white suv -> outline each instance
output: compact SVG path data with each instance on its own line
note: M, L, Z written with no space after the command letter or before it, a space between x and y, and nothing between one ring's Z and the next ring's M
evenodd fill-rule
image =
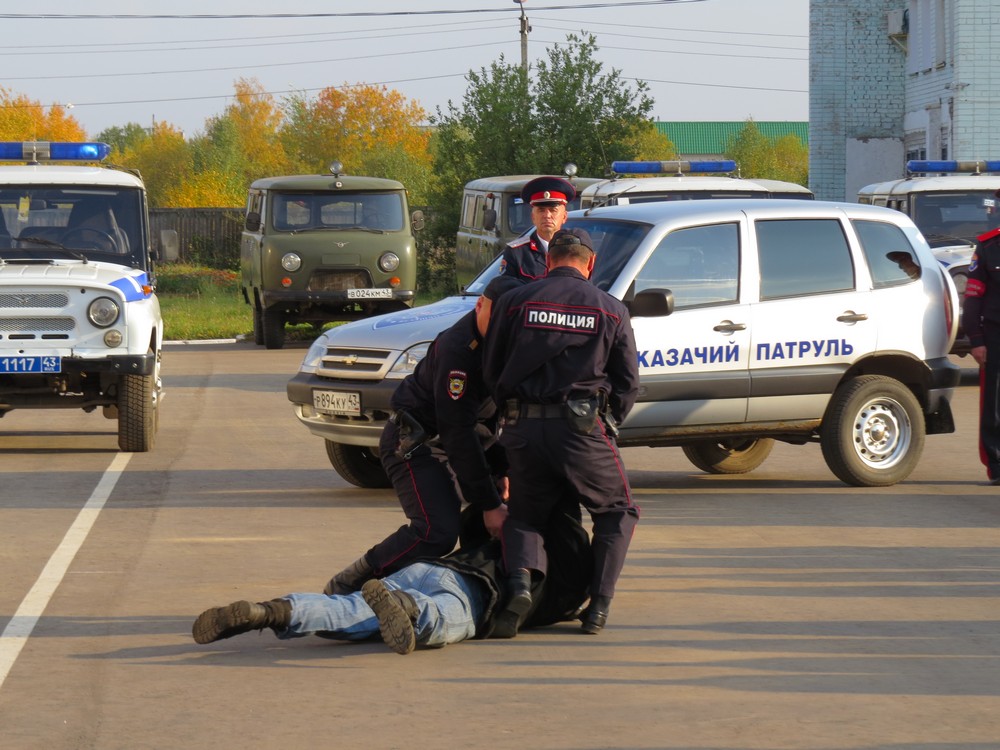
M860 486L887 486L905 479L918 463L927 434L954 432L950 401L961 371L947 358L957 327L957 291L912 221L898 211L854 204L810 201L740 199L617 206L572 212L567 225L588 230L598 254L592 282L629 305L637 343L641 382L640 399L621 427L620 445L679 446L698 468L713 473L743 473L761 465L776 440L797 444L818 441L830 470L845 483ZM316 340L286 390L301 422L326 441L331 463L344 478L361 486L385 486L375 450L393 389L421 358L433 336L463 314L498 268L495 262L459 297L330 330Z
M0 143L0 161L24 161L22 166L0 166L0 418L13 409L81 408L88 412L100 407L105 417L117 420L119 449L136 452L151 450L157 429L163 325L154 287L146 196L142 180L133 173L93 165L111 151L105 143ZM91 162L91 166L42 164L51 161Z

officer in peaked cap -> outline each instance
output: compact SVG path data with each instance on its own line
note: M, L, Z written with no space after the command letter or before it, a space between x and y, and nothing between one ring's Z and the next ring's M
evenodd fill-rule
M530 181L522 188L521 197L524 203L531 205L531 214L534 230L529 234L519 238L504 248L501 264L501 274L514 276L525 281L530 281L543 277L546 273L545 259L549 242L557 231L561 229L567 218L567 204L575 198L576 192L572 184L565 179L553 176L541 176Z
M483 378L497 405L503 409L504 422L499 441L506 451L509 485L508 515L501 529L506 600L493 628L495 637L515 637L532 603L531 584L548 574L549 564L542 536L558 502L584 506L592 516L593 564L589 606L582 616L582 631L594 635L603 629L639 514L615 439L617 424L624 420L638 397L639 375L636 345L628 310L622 302L589 282L596 258L591 235L581 228L558 230L548 247L546 277L502 294L491 308L491 320L483 352Z

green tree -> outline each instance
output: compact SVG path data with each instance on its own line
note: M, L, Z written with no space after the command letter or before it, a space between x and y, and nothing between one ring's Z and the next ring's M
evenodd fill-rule
M149 137L149 133L146 128L136 122L130 122L123 126L116 126L107 128L99 133L97 137L97 141L109 144L112 148L112 159L117 159L128 150L136 148L141 142Z
M784 180L804 185L808 183L808 148L797 136L790 134L773 141L767 138L752 119L748 119L738 134L730 139L725 152L725 156L738 162L741 177Z
M581 175L602 175L614 160L635 158L635 138L648 123L654 101L647 95L648 87L642 80L630 87L615 68L606 74L596 56L598 49L595 38L587 33L582 36L569 34L565 45L557 45L547 51L547 59L538 63L535 83L533 89L536 124L534 139L535 165L540 172L554 172L567 162L575 162Z
M463 185L471 179L493 175L547 173L560 175L566 162L576 163L580 176L603 176L614 159L656 158L650 151L675 151L667 139L651 136L649 114L653 105L645 83L628 84L617 70L606 73L596 57L597 42L592 35L570 35L565 45L555 45L535 68L534 77L502 57L488 68L468 72L466 92L461 103L450 102L444 112L440 107L432 121L437 127L432 148L434 167L430 194L435 220L428 230L436 242L452 244L457 229Z

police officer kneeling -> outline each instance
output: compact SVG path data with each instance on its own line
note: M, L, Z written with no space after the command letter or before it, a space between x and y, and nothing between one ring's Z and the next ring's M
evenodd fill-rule
M494 304L484 350L483 376L505 417L500 440L507 455L510 498L502 534L508 594L505 616L499 617L494 633L505 628L507 637L514 636L531 603L530 576L544 576L547 564L542 534L557 503L564 497L581 504L592 514L594 571L590 587L590 604L582 617L584 633L597 633L603 628L638 516L614 434L614 425L624 419L637 398L639 382L636 346L628 312L624 304L588 282L596 260L592 240L585 230L571 229L557 232L548 246L546 277L503 294Z

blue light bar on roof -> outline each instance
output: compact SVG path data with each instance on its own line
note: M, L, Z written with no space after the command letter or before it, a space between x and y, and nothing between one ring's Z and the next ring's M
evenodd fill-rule
M736 162L732 160L721 160L715 161L708 160L704 161L613 161L611 167L613 174L667 174L690 173L727 173L736 171L737 167Z
M31 162L44 161L101 161L110 154L111 148L108 144L96 142L46 142L0 142L0 160L9 161L27 161Z
M909 160L906 165L907 171L913 173L927 173L931 172L938 173L942 172L949 173L974 173L1000 171L1000 161L993 160L960 161L948 160Z

